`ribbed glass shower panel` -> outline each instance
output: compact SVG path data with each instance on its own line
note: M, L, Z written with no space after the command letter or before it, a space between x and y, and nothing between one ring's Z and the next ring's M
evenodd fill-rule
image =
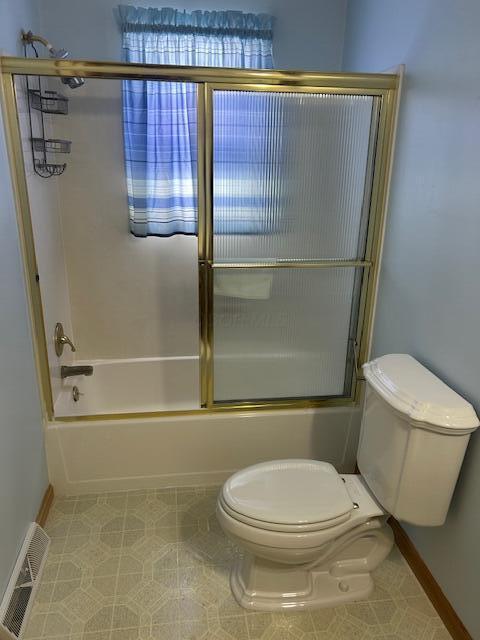
M346 362L349 351L352 322L358 308L358 291L355 275L361 276L363 270L347 267L306 269L290 268L261 269L257 268L214 268L213 334L214 338L214 402L288 398L346 396Z
M232 90L213 90L213 213L214 259L219 262L263 261L279 259L354 259L363 258L370 183L368 168L373 136L371 132L375 107L374 98L370 96L327 93L271 92Z

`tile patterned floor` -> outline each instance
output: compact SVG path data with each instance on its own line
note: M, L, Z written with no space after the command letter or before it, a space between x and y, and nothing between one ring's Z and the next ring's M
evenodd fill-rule
M449 635L396 548L376 573L376 589L369 601L310 612L279 614L247 612L240 608L233 599L228 586L228 572L235 550L222 533L215 518L216 489L175 489L109 493L56 500L45 528L52 538L51 548L25 637L29 639L84 640L363 640L451 640Z

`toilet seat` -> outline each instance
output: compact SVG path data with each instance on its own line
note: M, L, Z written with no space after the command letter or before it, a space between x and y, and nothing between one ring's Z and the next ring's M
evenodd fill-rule
M289 533L314 532L330 528L343 523L351 518L351 511L336 518L321 522L296 525L289 525L267 522L252 518L239 513L232 509L226 502L221 493L219 499L219 503L223 510L232 518L249 526L269 531Z
M217 501L217 516L220 520L222 528L232 537L241 542L244 547L249 544L253 544L262 549L287 549L296 554L319 547L358 527L371 519L372 510L356 509L347 520L335 526L316 530L292 531L279 531L248 524L232 516L224 509L221 500Z
M290 459L263 463L252 466L235 474L225 483L220 498L220 503L225 512L232 518L247 525L261 529L286 533L316 532L341 524L350 518L354 505L342 479L333 466L328 463L314 460L294 460Z
M294 527L275 529L275 524L254 520L250 523L245 516L233 511L225 501L222 491L218 497L217 504L217 515L225 532L244 546L253 545L258 549L264 549L288 550L292 554L303 553L307 550L316 548L349 532L368 522L373 522L386 514L371 495L359 476L353 475L344 475L339 478L348 494L352 507L346 518L336 522L328 521L320 524L324 528L300 529ZM352 498L358 503L358 508L354 508Z

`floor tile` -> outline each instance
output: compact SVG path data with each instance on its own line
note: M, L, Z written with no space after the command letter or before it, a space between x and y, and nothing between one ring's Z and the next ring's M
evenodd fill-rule
M237 604L229 589L229 572L236 550L220 529L215 514L217 488L178 488L106 493L55 500L45 527L52 539L50 551L25 635L26 640L270 640L449 640L450 636L397 548L374 573L375 589L368 601L314 611L280 614L246 611Z

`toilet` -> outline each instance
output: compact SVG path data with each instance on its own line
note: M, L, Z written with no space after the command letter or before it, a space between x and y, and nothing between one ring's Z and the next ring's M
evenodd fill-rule
M477 415L470 404L409 355L392 353L365 364L366 394L357 457L360 474L339 474L330 463L315 460L291 459L262 462L237 472L226 481L217 499L217 517L224 532L242 551L231 571L230 584L235 599L244 608L265 611L325 607L367 598L373 590L372 571L388 556L393 544L393 535L386 519L391 515L404 522L422 526L438 526L444 523L470 434L479 426Z

